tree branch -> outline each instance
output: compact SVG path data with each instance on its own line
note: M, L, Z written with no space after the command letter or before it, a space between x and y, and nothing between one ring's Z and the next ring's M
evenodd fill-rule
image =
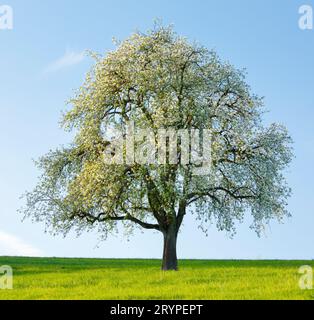
M107 214L103 212L101 213L100 213L96 216L92 215L92 214L80 211L80 212L73 213L70 217L71 218L78 217L81 219L85 219L92 224L96 222L115 221L123 221L128 220L133 222L137 224L146 229L154 229L160 231L160 228L158 224L152 224L144 222L134 217L127 213L126 215L122 216L104 216Z

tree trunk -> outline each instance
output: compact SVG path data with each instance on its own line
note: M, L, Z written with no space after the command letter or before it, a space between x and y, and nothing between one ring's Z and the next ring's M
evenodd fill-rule
M162 264L162 270L178 270L177 256L176 249L177 237L177 233L174 227L170 227L168 230L163 233L164 237L163 259Z

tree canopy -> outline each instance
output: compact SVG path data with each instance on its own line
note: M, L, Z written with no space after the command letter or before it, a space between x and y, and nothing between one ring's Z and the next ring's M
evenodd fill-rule
M245 79L245 72L237 69L230 64L220 60L216 53L177 35L171 27L159 26L146 33L135 32L128 39L117 43L116 49L104 55L92 54L95 62L84 83L70 101L71 109L63 115L62 125L66 130L75 131L75 138L72 144L49 152L36 163L43 172L35 189L26 195L27 201L24 213L38 221L44 221L48 229L65 234L73 229L79 233L87 229L96 228L104 239L110 232L116 232L118 223L124 224L127 232L132 232L135 226L160 231L165 235L163 269L177 269L175 252L177 235L184 217L188 213L194 214L204 231L208 231L209 223L215 222L219 230L235 231L235 222L242 220L246 212L251 213L253 222L251 227L259 234L266 223L275 218L280 221L289 214L286 207L290 191L285 181L284 172L292 157L290 137L284 125L272 124L268 127L263 126L262 117L264 112L263 99L252 93ZM109 165L103 158L111 144L110 135L113 129L123 131L128 122L133 122L136 128L151 128L154 132L160 128L181 130L205 129L211 131L211 167L207 175L193 175L192 170L196 166L192 163L183 165L179 163L150 164L128 163ZM178 145L178 158L182 150Z

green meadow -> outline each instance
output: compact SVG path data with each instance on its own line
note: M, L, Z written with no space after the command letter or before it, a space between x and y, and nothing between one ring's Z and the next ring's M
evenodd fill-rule
M314 299L314 290L300 290L299 285L300 274L298 272L299 267L303 265L310 265L314 268L314 261L283 261L259 260L255 261L231 260L179 260L180 271L164 272L160 270L160 260L132 259L91 259L69 258L35 258L13 257L0 257L0 265L9 265L14 269L13 290L0 290L0 299L157 299Z

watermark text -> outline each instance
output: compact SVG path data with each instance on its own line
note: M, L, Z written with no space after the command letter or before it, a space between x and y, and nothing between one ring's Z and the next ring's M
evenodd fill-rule
M299 286L301 290L312 290L313 288L313 269L312 267L308 265L305 265L300 267L298 272L302 275L299 280Z
M0 3L0 30L12 30L13 28L13 9L11 6L7 5L1 5Z
M299 13L300 15L298 25L299 23L299 28L302 30L312 30L313 28L313 10L312 6L308 5L301 5L299 9Z
M7 265L2 265L4 266L0 266L0 290L3 289L13 289L13 268Z

